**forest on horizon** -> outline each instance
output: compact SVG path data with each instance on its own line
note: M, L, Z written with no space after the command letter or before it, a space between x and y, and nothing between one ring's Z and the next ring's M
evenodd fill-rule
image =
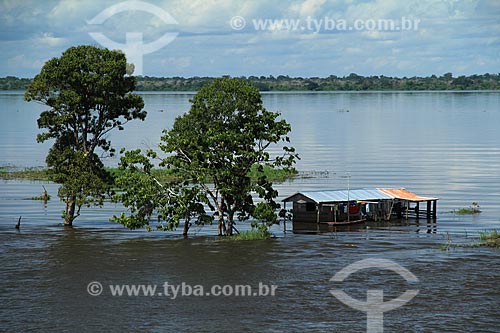
M326 77L291 77L287 75L271 76L242 76L238 77L248 81L261 91L391 91L428 90L432 91L441 90L500 90L500 74L487 74L453 77L452 73L446 73L440 76L433 75L426 77L393 77L381 75L377 76L363 76L352 73L350 75L341 77L334 75ZM197 91L203 86L213 81L216 77L164 77L136 76L136 91ZM0 77L0 90L24 90L32 82L33 78L19 78L14 76Z

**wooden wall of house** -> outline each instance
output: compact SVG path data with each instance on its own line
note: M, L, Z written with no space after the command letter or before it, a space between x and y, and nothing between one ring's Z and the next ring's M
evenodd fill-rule
M301 203L294 202L293 209L293 221L296 222L317 223L318 219L318 214L316 210L316 204L307 202ZM321 206L321 209L319 219L320 222L324 222L343 221L347 220L347 214L343 212L343 207L341 206L337 208L337 219L335 219L333 206ZM351 218L355 219L361 217L358 215L351 214Z
M385 200L379 202L363 204L358 204L359 210L359 214L350 214L350 219L353 220L361 219L364 214L371 220L379 221L388 219L390 216L392 201L390 200ZM309 202L302 201L302 202L293 202L293 222L317 223L318 219L316 204L313 202ZM333 206L321 206L320 218L319 222L331 222L335 221L339 222L347 220L347 215L344 211L345 207L340 204L337 208L337 216L335 219Z

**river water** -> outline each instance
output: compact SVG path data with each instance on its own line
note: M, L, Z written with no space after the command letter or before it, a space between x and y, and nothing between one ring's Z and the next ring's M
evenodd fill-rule
M0 254L2 262L0 285L0 331L183 331L228 332L251 331L278 332L332 331L361 332L366 330L366 313L350 308L331 295L329 290L337 288L364 302L369 288L383 290L386 302L409 289L419 289L418 295L407 304L382 315L385 332L498 332L500 296L497 286L500 276L500 256L497 249L452 247L448 250L441 249L446 243L474 243L482 230L500 229L500 92L435 92L267 93L262 96L267 109L281 112L293 128L291 139L301 157L297 165L302 177L277 185L281 199L301 190L339 189L349 187L404 187L419 194L439 197L437 223L429 223L425 220L376 224L319 235L283 233L281 225L272 228L277 238L267 241L231 242L215 239L216 227L193 228L193 237L184 240L176 233L129 231L107 221L109 217L120 212L121 207L108 203L102 208L86 208L72 230L64 230L60 224L62 205L57 199L57 185L30 181L0 180ZM44 106L23 101L22 92L1 92L0 97L0 166L25 167L43 166L49 144L36 144L36 120ZM116 148L149 148L158 143L161 130L171 126L175 117L187 111L192 93L142 93L149 114L146 121L127 124L126 131L113 133L111 139ZM165 281L172 285L202 285L206 291L215 285L276 285L275 296L165 296L163 290ZM397 274L383 269L367 268L350 276L343 282L330 282L330 278L345 266L366 258L391 260L412 272L419 281L409 283ZM109 285L148 284L161 288L163 296L112 296ZM473 216L452 214L451 210L470 205L474 201L479 203L482 213ZM54 198L46 204L28 199L41 193L43 184ZM99 281L104 289L100 296L91 296L86 288L93 281ZM20 215L22 219L20 231L13 228ZM117 159L108 159L106 165L116 165Z

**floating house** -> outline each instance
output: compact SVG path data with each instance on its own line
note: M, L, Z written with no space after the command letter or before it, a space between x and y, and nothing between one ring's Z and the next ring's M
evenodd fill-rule
M299 192L283 200L285 208L288 202L292 202L293 226L293 231L310 230L325 231L334 226L348 225L360 223L367 221L389 221L392 217L405 218L412 216L418 217L436 218L437 198L419 196L403 188L398 189L364 188L362 189L311 191ZM420 207L422 202L426 203L425 211Z

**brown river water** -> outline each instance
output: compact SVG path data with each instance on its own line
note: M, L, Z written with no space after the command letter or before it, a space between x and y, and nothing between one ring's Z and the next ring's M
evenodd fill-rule
M246 332L366 332L368 313L349 307L331 294L329 290L340 289L362 302L366 302L368 290L382 290L385 303L411 289L419 292L409 302L383 314L384 332L498 332L500 325L500 249L453 246L443 251L443 245L476 243L480 232L500 228L500 92L355 92L349 93L271 93L262 95L267 109L280 112L293 125L292 142L302 158L297 165L302 177L277 185L281 199L298 191L346 188L348 174L351 188L370 187L404 187L419 194L439 197L437 221L433 224L424 219L362 225L322 234L283 233L283 225L272 227L276 238L270 240L234 242L216 239L216 226L191 229L192 235L186 241L178 233L130 231L107 221L111 215L121 212L121 207L110 203L101 208L86 208L73 229L66 230L59 225L62 205L57 199L57 185L30 181L0 180L0 331L63 331ZM36 144L36 118L44 106L24 103L21 92L2 92L0 96L0 165L20 167L42 166L49 144ZM146 148L157 144L162 129L171 126L174 117L188 111L191 94L143 93L149 118L143 123L132 123L122 132L113 134L111 138L116 148ZM408 282L394 271L378 268L365 268L348 276L341 282L329 281L338 271L362 259L389 260L410 271L419 281ZM148 285L155 289L153 295L117 295L112 288L125 285ZM243 295L205 293L215 286L228 291L240 285L248 285L259 294ZM483 212L474 216L453 214L452 210L470 205L475 200ZM26 199L41 193L43 184L53 199L46 203ZM180 290L176 297L164 287L166 283ZM20 230L13 228L20 215L22 219ZM98 296L91 295L97 291L95 281L103 288ZM201 297L192 293L195 288L205 291ZM116 165L117 160L106 160L107 165ZM265 288L275 287L273 295ZM249 228L243 222L238 229Z

